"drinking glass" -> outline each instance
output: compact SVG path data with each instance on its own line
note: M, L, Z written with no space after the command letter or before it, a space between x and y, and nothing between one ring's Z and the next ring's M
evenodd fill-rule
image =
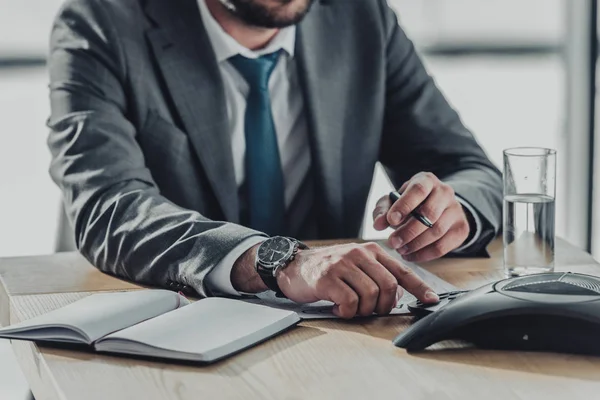
M504 263L505 271L508 276L517 276L554 271L555 219L555 198L556 154L555 150L543 148L523 147L504 150L504 174L503 235Z

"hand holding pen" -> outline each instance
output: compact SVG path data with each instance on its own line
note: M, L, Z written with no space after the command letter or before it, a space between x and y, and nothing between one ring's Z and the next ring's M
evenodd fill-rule
M395 231L389 236L389 245L400 253L406 260L422 262L439 258L461 246L469 236L470 226L467 216L461 204L456 197L453 189L448 185L440 181L434 174L422 172L416 175L404 184L397 192L393 192L381 198L373 212L374 228L381 231L391 226Z

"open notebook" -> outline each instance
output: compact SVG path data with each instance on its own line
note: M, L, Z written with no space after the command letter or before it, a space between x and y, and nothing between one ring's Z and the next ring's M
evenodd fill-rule
M298 323L300 319L295 312L277 309L224 298L206 298L191 304L185 298L174 292L163 290L141 290L139 291L95 294L43 315L0 329L0 338L56 343L70 343L90 346L97 351L111 353L201 362L213 362L263 341Z

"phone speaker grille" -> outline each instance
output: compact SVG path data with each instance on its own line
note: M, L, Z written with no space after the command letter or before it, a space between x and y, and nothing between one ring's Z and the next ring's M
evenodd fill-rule
M596 295L600 294L600 279L592 276L585 276L566 273L553 273L549 274L534 275L516 279L502 289L506 291L554 294L575 295Z

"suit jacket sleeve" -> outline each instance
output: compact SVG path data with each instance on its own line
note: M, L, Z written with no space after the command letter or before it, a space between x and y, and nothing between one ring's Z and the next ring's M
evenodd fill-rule
M190 286L203 296L209 294L203 280L225 255L245 240L260 233L232 224L210 220L196 212L181 208L161 196L144 161L144 156L136 140L136 128L128 119L127 72L121 62L119 40L98 1L71 1L65 5L55 21L51 37L51 52L49 61L51 98L51 116L48 122L50 129L48 144L52 154L50 174L62 191L68 214L74 228L78 249L91 263L104 272L141 283L179 289Z
M469 250L471 254L485 255L485 247L501 229L502 180L500 172L490 161L471 133L465 128L458 115L447 102L424 67L413 45L398 24L395 14L384 1L380 1L387 44L386 89L386 105L384 126L380 152L380 160L395 185L399 187L417 173L423 171L431 172L453 187L456 193L476 210L483 224L481 237Z

